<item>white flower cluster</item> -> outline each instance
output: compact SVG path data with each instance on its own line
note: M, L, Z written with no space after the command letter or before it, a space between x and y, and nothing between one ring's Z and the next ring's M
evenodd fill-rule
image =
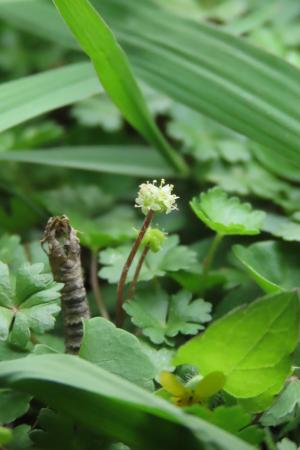
M151 210L155 212L168 214L172 211L177 209L176 201L179 197L172 193L174 186L170 184L165 184L165 180L163 178L158 186L157 184L157 180L153 180L153 183L147 182L141 184L136 201L135 207L140 208L145 215Z

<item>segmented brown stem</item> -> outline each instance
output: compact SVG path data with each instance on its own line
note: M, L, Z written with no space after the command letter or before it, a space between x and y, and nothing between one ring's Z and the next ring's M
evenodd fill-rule
M71 226L69 220L66 216L50 218L45 229L44 236L41 242L43 248L47 254L55 281L60 282L64 284L61 294L62 309L64 318L65 346L66 353L77 354L80 348L83 335L83 319L88 319L90 315L84 283L80 255L80 243L75 231Z

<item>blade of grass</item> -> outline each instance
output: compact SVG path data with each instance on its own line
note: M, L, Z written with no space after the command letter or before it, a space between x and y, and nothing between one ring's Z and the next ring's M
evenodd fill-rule
M126 56L116 40L113 34L102 18L87 0L53 0L56 6L78 41L85 52L90 58L93 63L99 78L103 86L130 124L134 127L159 151L172 167L182 174L187 174L188 169L184 161L181 157L167 142L152 118L145 101L132 72Z
M161 156L154 151L144 147L132 147L122 146L118 147L112 146L100 147L65 147L52 149L28 151L27 150L0 152L0 161L11 161L23 163L28 163L92 171L110 173L140 177L173 177L177 175L175 170L172 169Z

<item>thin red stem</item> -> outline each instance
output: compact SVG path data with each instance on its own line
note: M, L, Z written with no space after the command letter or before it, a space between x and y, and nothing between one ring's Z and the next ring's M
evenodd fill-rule
M127 297L129 299L133 297L136 289L137 284L141 270L142 267L145 259L149 251L149 246L145 246L145 247L141 255L137 265L132 283L131 283Z
M136 239L133 245L129 255L126 261L122 271L118 285L117 294L117 300L116 323L117 326L121 327L123 322L124 317L123 310L122 305L123 307L123 302L124 288L126 283L128 272L139 248L143 238L147 230L151 223L154 214L152 210L150 210L145 218L144 222Z

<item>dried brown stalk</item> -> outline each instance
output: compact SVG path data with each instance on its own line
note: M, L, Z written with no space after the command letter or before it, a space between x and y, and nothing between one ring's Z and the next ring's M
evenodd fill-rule
M83 335L83 319L88 319L90 315L84 283L80 255L80 243L75 231L71 226L69 220L66 216L51 217L47 224L41 244L48 256L50 264L55 281L65 284L61 294L62 308L64 319L65 343L65 349L66 353L77 354L80 348Z

